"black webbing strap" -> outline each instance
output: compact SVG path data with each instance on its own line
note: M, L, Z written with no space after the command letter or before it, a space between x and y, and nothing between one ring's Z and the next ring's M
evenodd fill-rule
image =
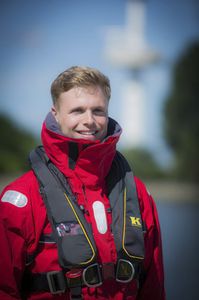
M82 300L81 291L82 287L82 283L76 286L68 286L67 280L63 272L61 271L54 271L56 272L40 273L34 274L30 273L26 273L24 277L25 277L23 283L23 290L27 291L27 293L49 292L53 295L66 293L67 291L70 292L70 296L71 300Z
M27 271L24 276L24 280L23 282L24 288L28 293L37 292L49 292L53 294L64 293L66 292L67 288L67 284L62 271L51 272L47 273L38 273L34 274Z
M80 287L71 287L70 290L70 296L71 300L80 300L84 299L82 297L82 288Z

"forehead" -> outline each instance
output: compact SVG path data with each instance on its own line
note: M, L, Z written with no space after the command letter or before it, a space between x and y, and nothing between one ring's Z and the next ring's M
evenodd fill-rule
M80 97L87 94L94 95L103 95L102 89L98 86L94 86L82 87L78 87L78 86L73 88L68 91L69 92L76 97Z
M99 105L103 106L107 106L108 105L108 101L104 94L102 90L99 86L91 86L87 87L75 87L71 89L68 91L61 93L58 100L59 104L59 106L66 106L71 107L76 106L87 105L91 105L95 106L95 105L99 106Z

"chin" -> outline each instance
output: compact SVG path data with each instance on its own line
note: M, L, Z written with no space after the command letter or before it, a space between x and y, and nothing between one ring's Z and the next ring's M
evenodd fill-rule
M98 140L98 138L94 136L90 137L92 136L82 136L81 139L92 141Z

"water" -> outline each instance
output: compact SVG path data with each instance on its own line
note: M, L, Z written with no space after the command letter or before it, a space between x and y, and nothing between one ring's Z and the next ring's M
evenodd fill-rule
M161 227L163 243L163 248L165 272L165 281L167 300L176 300L178 299L183 300L187 299L194 300L199 300L198 289L199 284L198 280L199 270L199 240L198 230L199 210L199 203L188 203L157 202L157 206Z

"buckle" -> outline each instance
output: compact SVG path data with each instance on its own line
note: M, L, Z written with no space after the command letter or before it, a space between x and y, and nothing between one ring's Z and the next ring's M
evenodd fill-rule
M89 287L96 287L102 285L102 279L101 272L99 264L96 263L89 266L83 270L82 277L84 284Z
M67 284L69 288L75 287L82 286L82 269L73 269L69 271L65 273L65 275L67 279Z
M52 271L47 273L47 279L49 287L51 294L57 294L64 293L66 290L66 283L64 275L62 272L63 271Z
M116 273L116 281L119 282L127 283L130 282L133 278L135 274L135 269L132 263L131 262L124 259L119 259L117 264Z

